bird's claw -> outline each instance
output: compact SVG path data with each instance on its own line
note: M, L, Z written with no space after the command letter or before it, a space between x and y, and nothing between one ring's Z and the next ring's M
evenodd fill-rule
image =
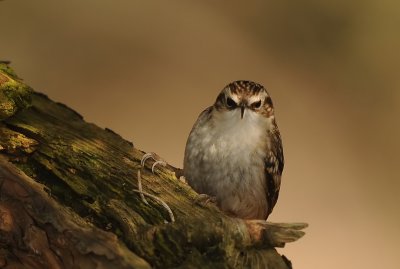
M164 161L159 160L159 161L154 162L152 166L152 173L154 173L154 170L157 164L162 165L164 167L168 164Z
M185 184L188 184L186 178L184 176L180 176L178 179L179 179L179 181Z
M160 157L155 153L151 152L144 154L141 160L141 166L144 167L145 167L145 164L148 159L152 159L155 161L152 165L151 170L153 174L155 170L155 168L157 165L161 165L164 167L166 167L167 163Z
M170 217L170 222L175 222L175 218L173 213L171 209L166 202L165 202L160 198L152 194L143 191L142 187L141 178L141 169L138 169L137 171L138 189L134 189L133 191L139 193L141 198L143 202L149 205L145 197L145 194L148 198L149 197L161 204L167 211ZM151 158L155 161L152 165L151 169L153 174L154 174L154 170L157 165L167 166L167 163L160 157L156 154L152 152L143 155L140 163L142 168L146 167L145 166L146 161ZM167 223L169 222L165 220L166 224Z
M210 203L215 204L216 204L217 201L215 196L210 196L206 194L199 194L195 199L195 203L204 206L210 204Z

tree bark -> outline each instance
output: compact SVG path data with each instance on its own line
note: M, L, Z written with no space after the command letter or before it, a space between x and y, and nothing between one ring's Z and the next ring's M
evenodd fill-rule
M199 196L188 185L177 178L175 173L177 169L169 165L165 167L157 166L153 174L150 168L154 161L147 161L143 169L140 162L144 153L114 132L86 122L79 114L62 104L54 102L42 94L35 92L18 78L5 62L0 65L0 268L249 268L291 269L290 261L276 252L275 247L283 247L285 243L294 241L304 235L303 229L308 225L302 223L284 224L274 224L263 221L246 221L225 216L215 205L199 202ZM138 183L138 170L144 192L153 197L146 196L147 204L141 198ZM160 203L160 199L169 206L174 215L175 221L171 223L171 216L167 209Z

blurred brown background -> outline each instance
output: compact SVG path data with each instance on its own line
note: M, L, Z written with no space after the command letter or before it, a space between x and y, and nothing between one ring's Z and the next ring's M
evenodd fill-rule
M112 129L145 151L155 151L172 164L181 167L186 137L199 113L214 102L217 94L229 81L240 79L255 80L268 88L274 100L278 122L283 136L286 164L280 199L270 221L304 221L310 224L305 238L280 250L291 258L296 268L399 268L400 214L400 141L400 52L400 4L394 1L322 1L312 0L290 1L188 1L180 0L158 1L107 0L35 1L7 0L0 2L0 59L12 61L12 67L34 88L77 110L89 121Z

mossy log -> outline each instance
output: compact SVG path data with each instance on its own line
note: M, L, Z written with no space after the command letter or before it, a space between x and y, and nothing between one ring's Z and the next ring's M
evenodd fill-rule
M185 183L178 179L172 166L156 167L154 175L149 169L152 162L148 162L146 168L141 168L140 161L144 153L115 133L84 121L80 115L63 104L54 102L42 94L35 92L18 78L6 63L0 63L0 264L0 268L208 268L256 268L287 269L292 267L290 261L276 251L275 247L283 247L285 243L295 241L304 234L305 224L274 224L263 221L247 221L231 218L222 213L216 206L199 202L198 195ZM138 192L138 169L140 169L143 191L161 199L171 208L176 220L172 223L166 209L156 200L148 198L148 204L144 203Z

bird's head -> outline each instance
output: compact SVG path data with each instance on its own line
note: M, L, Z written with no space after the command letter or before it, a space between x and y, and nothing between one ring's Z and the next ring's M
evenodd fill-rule
M246 117L246 112L251 111L253 115L258 114L266 118L270 118L274 116L274 111L272 101L268 93L265 88L261 85L251 81L239 80L241 81L235 81L229 84L222 90L218 96L214 105L215 109L222 112L227 111L233 112L237 111L238 116L242 119Z

